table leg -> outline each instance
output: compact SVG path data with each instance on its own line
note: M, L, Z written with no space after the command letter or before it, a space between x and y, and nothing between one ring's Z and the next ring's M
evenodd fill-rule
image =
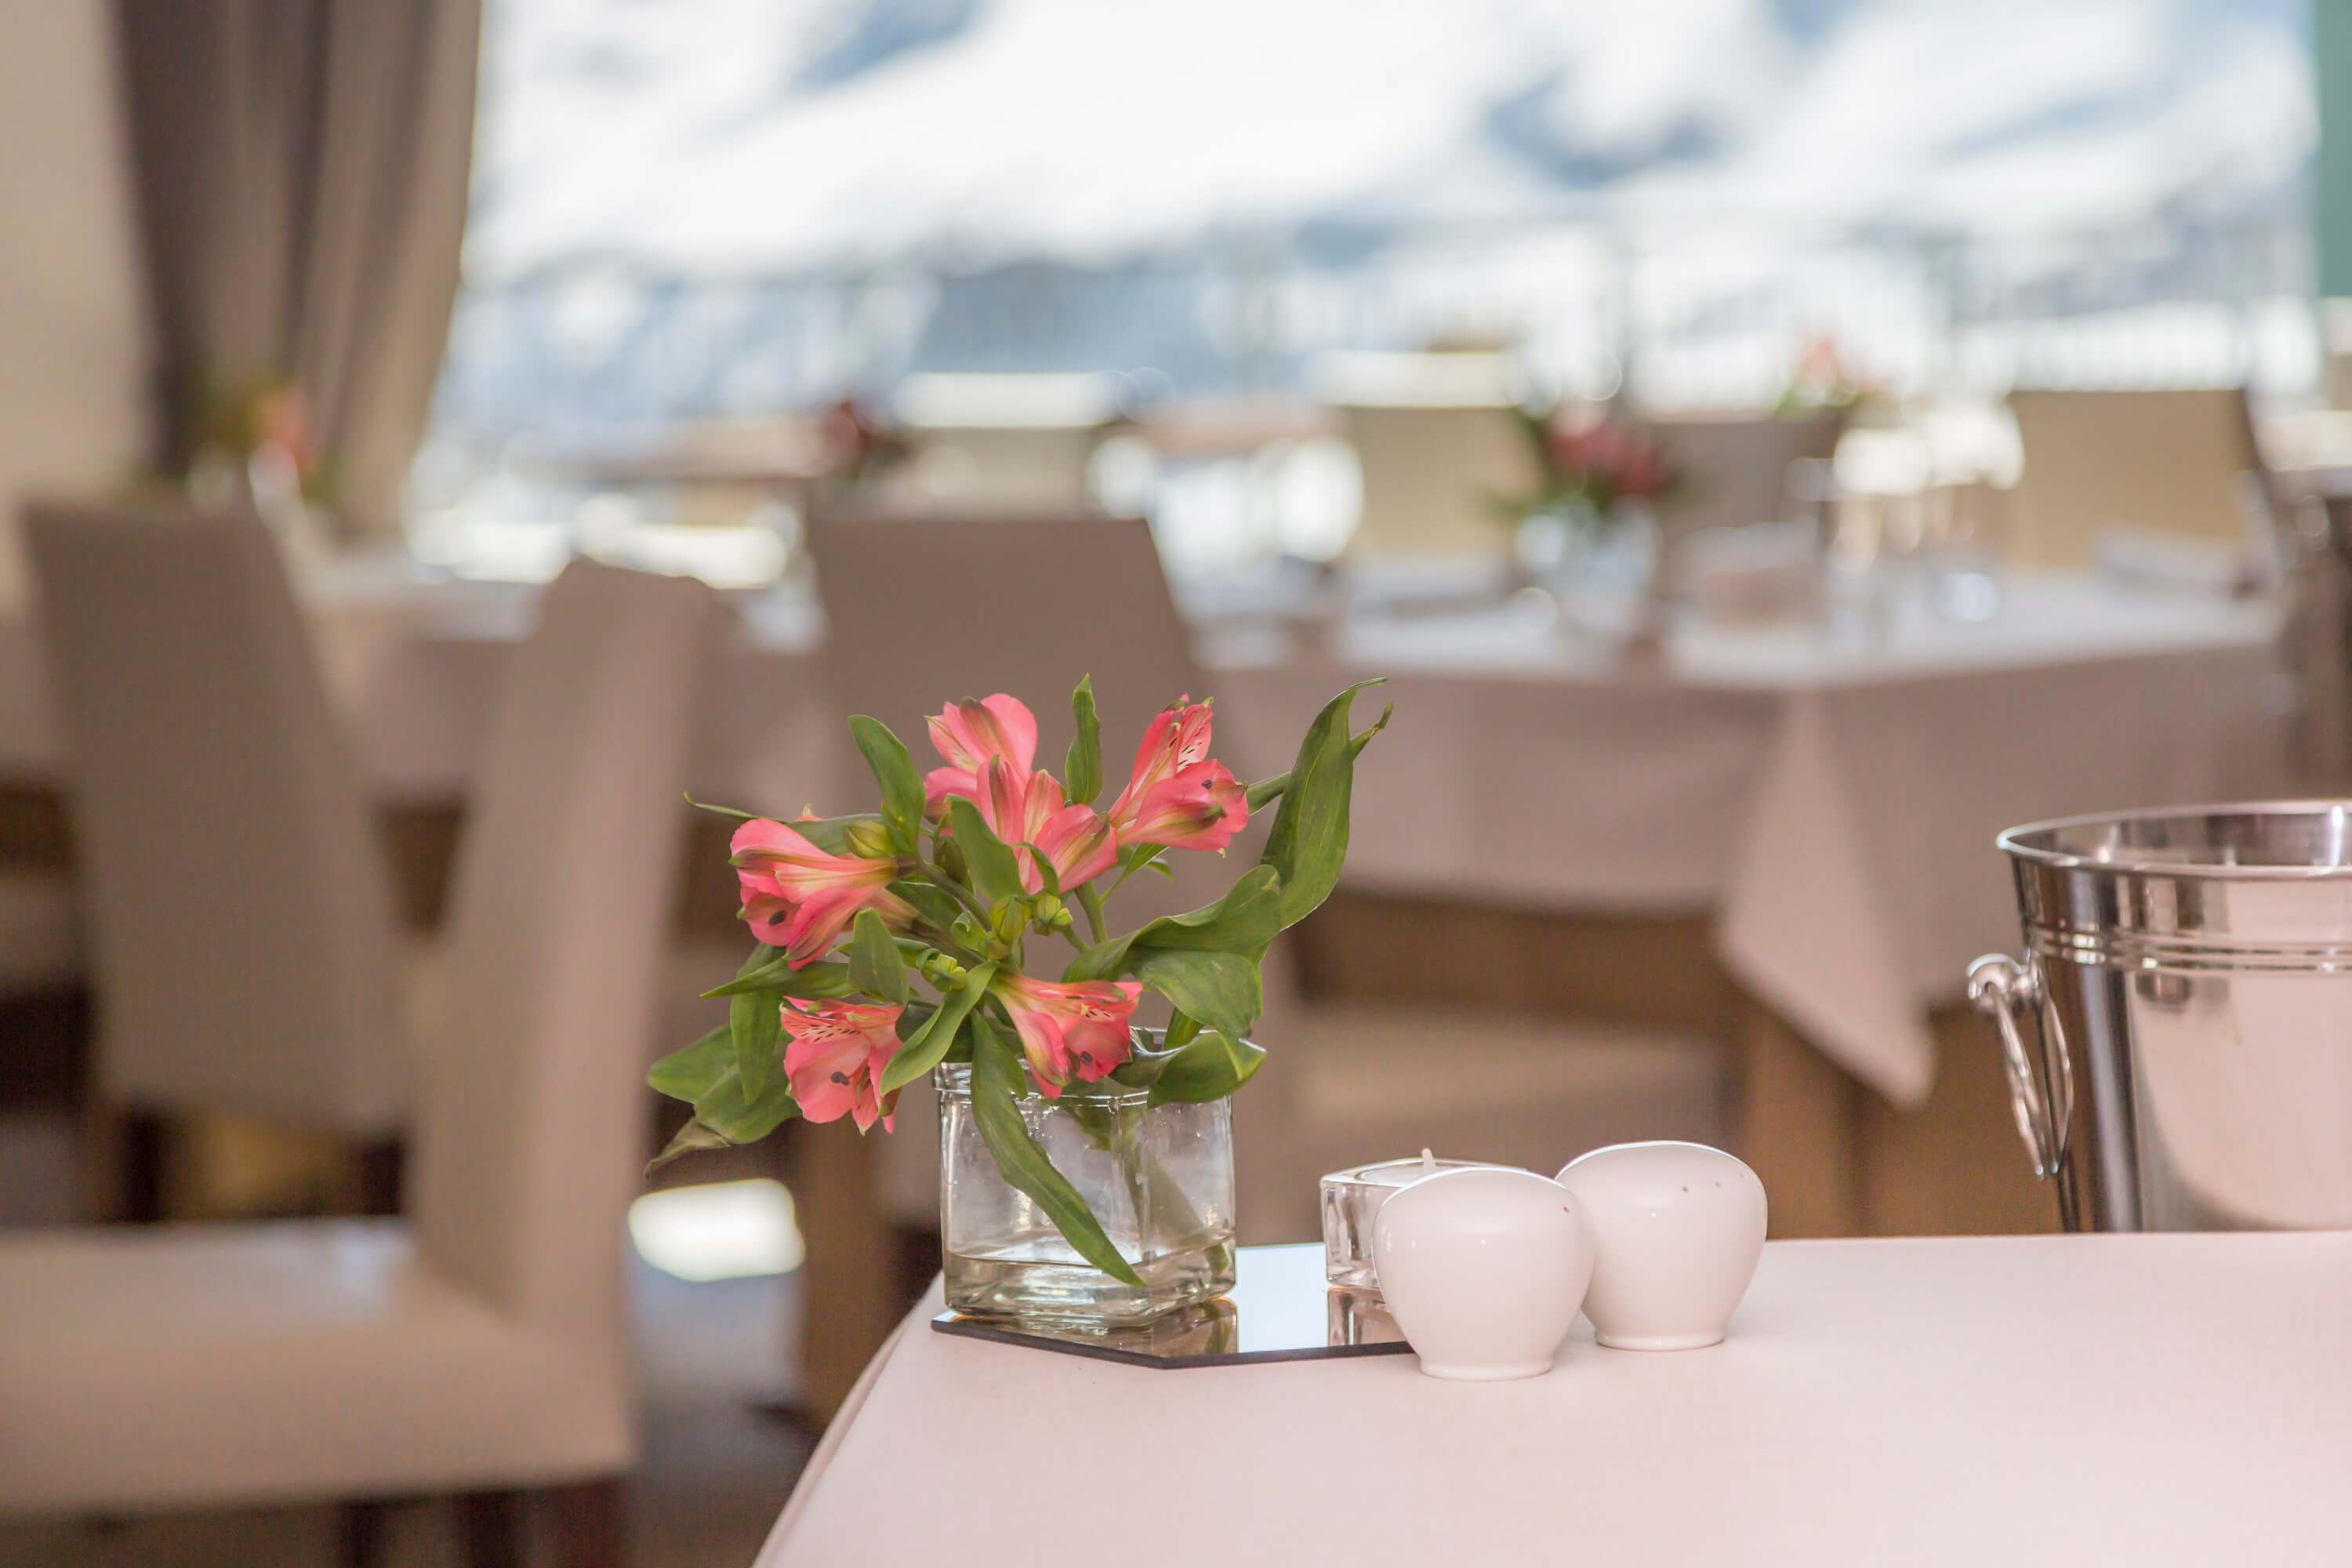
M2014 1126L2005 1073L1992 1024L1963 1003L1939 1008L1930 1017L1937 1043L1937 1074L1928 1099L1916 1109L1900 1110L1870 1093L1860 1096L1860 1146L1864 1167L1865 1209L1872 1235L1980 1234L2046 1233L2058 1227L2054 1185L2036 1179Z
M821 1426L837 1412L865 1366L894 1328L898 1315L896 1247L877 1200L874 1149L845 1126L796 1127L793 1160L795 1210L805 1245L801 1404Z
M1759 1002L1750 1002L1741 1025L1742 1052L1738 1117L1744 1156L1761 1178L1769 1195L1770 1235L1776 1238L1859 1236L1866 1233L1864 1172L1861 1144L1861 1088Z

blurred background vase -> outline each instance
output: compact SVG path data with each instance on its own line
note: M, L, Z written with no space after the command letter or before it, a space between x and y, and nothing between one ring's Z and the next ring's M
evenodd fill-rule
M1559 609L1560 625L1567 629L1621 634L1635 641L1655 635L1663 621L1660 533L1654 515L1645 503L1621 500L1604 510L1580 499L1570 499L1535 511L1517 526L1514 541L1514 562L1524 584L1548 593Z
M1052 1100L1029 1090L1017 1102L1024 1129L1097 1215L1114 1247L1143 1280L1140 1289L1114 1278L1080 1257L1039 1203L1003 1179L974 1118L969 1066L950 1064L936 1070L940 1118L940 1219L947 1306L969 1316L1106 1329L1145 1323L1226 1292L1234 1283L1234 1183L1230 1097L1200 1103L1152 1103L1148 1090L1082 1094L1080 1085Z
M1518 525L1515 538L1515 560L1530 583L1546 588L1598 589L1646 594L1654 579L1658 554L1658 531L1654 518L1646 505L1624 500L1604 510L1580 500L1552 505L1534 513Z

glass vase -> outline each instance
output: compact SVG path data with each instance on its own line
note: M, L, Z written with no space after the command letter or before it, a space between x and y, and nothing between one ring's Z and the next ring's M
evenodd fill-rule
M966 1316L1106 1330L1144 1323L1224 1293L1234 1284L1234 1192L1230 1098L1201 1103L1152 1104L1143 1090L1081 1094L1076 1086L1055 1100L1028 1091L1018 1102L1024 1129L1091 1208L1116 1249L1143 1280L1139 1289L1093 1267L1068 1244L1039 1205L1002 1177L973 1121L968 1066L949 1065L935 1071L940 1118L940 1212L947 1306Z

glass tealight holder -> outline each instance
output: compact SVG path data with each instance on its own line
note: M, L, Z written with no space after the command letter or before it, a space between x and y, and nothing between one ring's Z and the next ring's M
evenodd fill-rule
M1321 1224L1326 1253L1326 1279L1331 1286L1377 1289L1378 1279L1372 1258L1373 1227L1380 1210L1392 1194L1410 1184L1444 1171L1486 1167L1491 1163L1439 1159L1425 1150L1419 1157L1384 1162L1327 1174L1320 1180Z

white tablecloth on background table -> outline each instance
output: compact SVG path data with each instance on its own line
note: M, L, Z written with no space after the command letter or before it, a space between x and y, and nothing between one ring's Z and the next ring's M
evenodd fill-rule
M1392 700L1398 719L1358 773L1349 886L1553 910L1641 915L1716 913L1722 957L1735 973L1849 1070L1900 1104L1923 1098L1934 1077L1927 1010L1957 995L1969 957L2016 942L2008 873L1990 839L2003 826L2074 812L2277 794L2285 788L2282 725L2273 717L2275 614L2263 605L2121 594L2083 578L2024 578L1989 625L1944 624L1914 610L1872 646L1851 647L1811 629L1682 629L1662 659L1631 663L1496 605L1364 613L1313 637L1219 612L1215 593L1189 595L1220 717L1217 753L1247 778L1282 771L1308 717L1340 685L1374 674L1391 682L1359 703L1360 722ZM466 788L503 659L529 620L531 588L419 581L380 565L330 569L309 588L324 662L373 782L387 800L443 799ZM698 794L758 810L829 809L854 760L812 658L824 633L814 607L782 594L742 599L742 635L708 693L694 776ZM58 778L67 765L28 626L0 620L0 778Z
M1814 631L1683 628L1659 664L1624 668L1604 648L1559 637L1498 611L1355 621L1328 640L1204 640L1221 711L1252 756L1273 755L1338 686L1376 673L1391 679L1364 700L1395 701L1400 718L1357 777L1349 879L1357 888L1638 915L1715 911L1720 956L1737 976L1850 1071L1897 1103L1917 1103L1934 1079L1928 1008L1958 996L1970 958L2019 942L2009 870L1992 840L2004 826L2080 812L2278 795L2288 788L2272 609L2258 604L2122 595L2084 578L2015 582L1993 623L1956 626L1913 614L1876 646L1847 647Z
M2103 1236L1771 1243L1724 1345L1679 1354L1601 1351L1581 1321L1547 1377L1470 1385L1422 1377L1410 1355L1163 1372L934 1333L935 1292L884 1352L780 1520L757 1568L849 1568L879 1563L1230 1565L1634 1564L2128 1564L2326 1563L2352 1558L2352 1234Z

